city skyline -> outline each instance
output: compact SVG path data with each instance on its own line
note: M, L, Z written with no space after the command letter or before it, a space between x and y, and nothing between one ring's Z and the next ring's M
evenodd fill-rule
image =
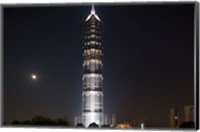
M155 127L168 127L168 118L169 108L174 107L182 108L186 105L194 105L194 3L187 4L151 4L147 5L143 4L128 5L124 4L113 4L107 5L95 4L96 11L103 22L103 29L102 33L104 58L103 57L104 67L103 75L104 77L104 109L105 113L112 113L116 114L117 121L123 121L137 119L141 119L150 120ZM91 8L91 4L86 5L60 5L45 7L4 7L4 37L3 48L4 52L3 77L4 87L3 85L4 97L3 109L5 122L28 119L35 115L44 115L50 117L66 117L71 123L74 116L81 115L82 70L83 26L85 20ZM31 74L36 74L38 79L31 79Z

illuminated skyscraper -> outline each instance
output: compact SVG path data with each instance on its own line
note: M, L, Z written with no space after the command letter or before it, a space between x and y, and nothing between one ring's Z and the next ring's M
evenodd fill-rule
M102 58L103 54L102 53L102 40L101 36L102 30L102 26L101 21L95 12L94 5L92 5L91 13L90 14L86 19L84 25L84 39L83 66L83 72L82 83L83 87L82 92L82 123L83 123L85 127L87 127L92 123L94 122L100 126L103 125L103 78L102 71L103 67Z

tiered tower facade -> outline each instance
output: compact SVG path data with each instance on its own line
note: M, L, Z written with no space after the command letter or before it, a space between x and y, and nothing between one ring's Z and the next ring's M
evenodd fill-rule
M83 67L82 88L82 122L85 127L88 127L91 123L95 123L99 125L99 126L103 125L103 115L104 117L103 110L103 71L102 55L103 57L102 50L102 26L101 21L95 12L94 6L93 4L90 14L85 21L84 26L84 44L83 49L84 47L83 58Z

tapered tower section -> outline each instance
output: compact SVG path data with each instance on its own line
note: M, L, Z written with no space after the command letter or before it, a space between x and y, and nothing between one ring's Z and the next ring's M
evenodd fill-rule
M102 53L102 40L101 36L102 30L102 26L101 21L95 12L94 6L93 4L90 15L86 18L84 25L84 44L83 49L84 47L83 58L83 72L82 83L83 87L82 92L82 123L87 127L92 123L94 122L100 126L103 125L103 79L102 70L103 66L102 59L103 54Z

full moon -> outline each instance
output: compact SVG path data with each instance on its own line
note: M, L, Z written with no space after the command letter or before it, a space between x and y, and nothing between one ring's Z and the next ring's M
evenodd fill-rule
M31 75L32 79L36 80L35 79L37 78L36 75Z

